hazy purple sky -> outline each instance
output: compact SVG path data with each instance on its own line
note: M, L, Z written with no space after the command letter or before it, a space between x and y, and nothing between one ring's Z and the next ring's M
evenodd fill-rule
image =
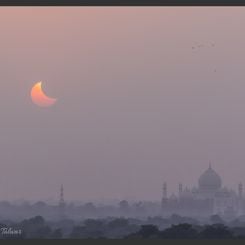
M0 14L0 103L0 153L1 159L0 182L0 199L36 199L57 198L60 185L64 184L66 200L78 199L82 200L108 198L127 198L160 200L163 180L168 182L170 194L177 189L179 181L188 186L197 185L198 176L208 167L208 161L212 161L214 169L222 176L225 185L236 188L239 181L245 182L245 7L211 7L52 7L0 7ZM43 80L43 88L48 95L58 98L56 105L49 108L40 108L33 104L30 98L30 89L39 80Z

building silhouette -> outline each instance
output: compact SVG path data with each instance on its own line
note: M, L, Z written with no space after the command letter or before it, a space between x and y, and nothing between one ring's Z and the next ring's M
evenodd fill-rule
M58 203L59 216L61 219L65 218L65 212L66 204L64 198L64 190L63 185L62 183L60 190L59 205Z
M231 189L222 186L222 180L221 178L212 167L210 163L208 169L201 174L198 180L198 187L189 188L185 187L184 189L180 182L179 187L178 195L172 194L169 196L167 196L167 183L165 182L163 186L163 192L161 204L161 210L162 215L169 215L174 213L176 214L188 216L201 216L205 217L216 214L222 216L226 218L233 218L237 216L245 214L245 200L243 194L243 187L242 183L239 183L237 192Z

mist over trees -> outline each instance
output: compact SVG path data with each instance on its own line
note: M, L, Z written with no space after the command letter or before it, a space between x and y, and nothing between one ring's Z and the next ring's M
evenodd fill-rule
M228 219L218 215L213 215L205 217L185 216L175 213L168 215L162 213L159 204L152 202L140 202L130 203L124 199L113 205L102 205L89 202L82 204L69 203L61 206L48 204L40 201L33 203L24 202L18 203L0 202L0 239L29 239L33 238L48 239L151 239L198 239L202 238L209 239L214 239L245 238L245 216L243 215Z
M67 218L75 220L83 219L88 218L101 218L109 216L113 216L118 217L122 216L127 217L141 217L154 216L158 215L161 208L159 203L151 202L136 202L130 203L126 200L122 200L115 204L95 204L91 202L86 202L82 204L76 204L72 202L68 203L65 203L62 207L58 204L48 204L42 201L32 203L25 201L18 203L12 203L5 201L0 202L0 219L10 219L19 221L28 218L35 216L40 215L46 219L57 220L61 218Z
M175 215L167 219L160 217L152 217L144 220L129 218L117 218L109 217L101 219L88 219L78 222L71 220L50 221L46 220L41 216L36 216L29 219L25 219L19 222L5 221L0 221L0 239L31 239L35 238L44 239L232 239L238 239L245 238L245 223L242 223L243 226L238 226L234 223L202 224L195 220L190 223L182 223L187 218L183 217L178 217L180 223L175 225L177 216ZM210 221L214 218L210 217Z

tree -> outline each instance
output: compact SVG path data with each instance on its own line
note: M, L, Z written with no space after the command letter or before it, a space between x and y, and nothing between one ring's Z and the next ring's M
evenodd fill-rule
M23 220L19 225L21 228L23 230L28 233L29 232L35 231L36 230L44 226L45 225L45 221L42 216L38 216L28 219Z
M96 208L92 202L90 202L85 204L84 203L84 208L85 212L91 214L95 214L96 210Z
M223 224L224 222L224 220L218 215L212 215L211 217L210 215L210 220L212 224Z
M75 226L72 231L70 235L70 238L76 239L80 238L81 239L102 238L104 237L102 230L94 229L88 229L88 227L84 226Z
M123 218L119 218L115 219L111 221L107 224L108 228L112 229L117 228L125 227L129 225L128 222L128 220Z
M142 225L140 231L139 229L138 234L143 238L156 238L158 235L159 234L159 230L157 226L153 225Z
M106 231L106 226L104 221L99 219L88 219L83 222L83 225L73 227L72 231L70 234L70 238L100 238L104 237L105 229Z
M76 239L79 238L84 238L85 236L85 230L84 226L77 226L73 227L73 228L70 234L70 238Z
M222 224L215 224L213 225L209 225L204 228L204 230L200 232L200 236L201 238L214 239L228 239L233 238L233 234L227 227Z
M191 224L183 223L184 224L173 225L169 228L166 229L160 233L160 237L162 238L169 239L193 239L198 237L198 232L193 228Z
M42 201L39 201L34 204L33 205L34 208L38 209L42 209L48 206L47 205L46 203Z
M123 200L119 202L119 207L120 211L124 212L128 212L130 208L129 203L125 200Z
M43 217L41 216L35 216L35 217L28 219L22 221L18 226L25 234L26 238L49 238L51 234L51 229L47 224L46 226L45 221Z
M36 231L32 233L30 238L34 238L47 239L51 237L52 232L51 228L47 225L40 227L39 229L35 230Z
M182 217L180 215L176 214L172 214L170 218L170 222L174 224L178 224L181 223Z
M105 232L106 237L111 238L117 239L125 237L127 235L138 231L138 226L134 224L130 224L128 219L122 218L118 218L108 222L107 225L106 230L106 234Z
M104 221L99 219L86 219L84 222L85 227L89 230L97 230L101 229L104 225Z
M52 233L50 237L54 239L61 239L63 236L62 231L59 227L59 229L55 229Z

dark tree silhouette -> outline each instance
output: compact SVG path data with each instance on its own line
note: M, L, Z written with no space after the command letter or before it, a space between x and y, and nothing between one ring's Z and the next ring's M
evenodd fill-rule
M37 216L16 223L10 220L0 220L0 228L18 230L22 231L19 235L9 234L2 235L0 231L0 239L34 239L38 238L45 239L59 239L63 238L84 239L123 239L176 239L218 239L245 238L245 229L243 221L239 221L228 222L228 226L221 224L204 225L196 224L195 220L184 217L176 216L170 218L152 217L144 220L133 218L122 218L109 217L102 219L88 219L80 221L67 219L68 220L47 221L41 216ZM185 222L178 224L173 224L173 218L175 222L178 220L189 220L193 223ZM213 220L217 221L217 217L213 216ZM232 226L231 224L236 224L239 226Z
M185 224L173 225L169 228L165 229L164 231L160 232L160 238L169 239L194 239L198 237L198 233L190 224L184 223Z
M111 229L125 227L129 225L129 223L127 219L121 218L117 218L119 219L115 219L109 222L107 226L109 226L107 227Z
M90 229L90 230L85 226L75 226L72 231L70 235L70 238L77 239L89 239L94 238L92 239L103 238L104 236L104 235L101 229Z
M130 208L129 203L125 200L123 200L119 202L119 208L121 212L126 213L128 212Z
M63 236L62 230L59 228L57 229L55 229L52 233L50 237L50 238L55 239L61 239Z
M82 226L75 226L72 231L70 235L71 238L99 238L104 237L105 229L105 224L102 220L88 219L84 221L84 225Z
M233 234L231 230L229 230L229 228L222 224L216 224L212 225L209 225L205 227L203 231L200 232L200 238L213 239L228 239L233 238Z
M37 216L32 218L24 220L17 226L25 233L26 238L49 238L49 237L51 234L51 229L47 224L46 226L45 221L43 217L41 216Z
M210 222L213 224L224 224L224 220L218 215L213 215L211 216L210 217Z
M84 204L84 208L83 206L85 212L91 214L95 214L97 209L96 208L92 202L91 202Z
M106 227L106 231L105 235L110 238L122 238L131 233L137 232L139 229L139 227L138 226L134 224L130 224L129 220L124 218L118 218L108 222Z
M142 238L156 238L159 234L159 230L157 226L153 225L142 225L141 228L138 233Z

